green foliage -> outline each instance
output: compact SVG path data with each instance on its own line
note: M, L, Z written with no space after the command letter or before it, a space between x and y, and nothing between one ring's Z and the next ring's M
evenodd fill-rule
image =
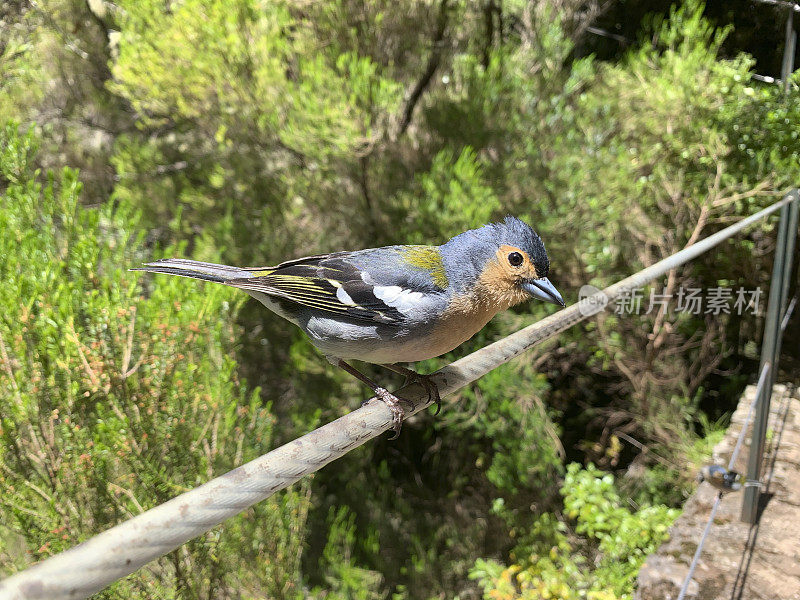
M518 493L545 485L560 469L561 450L558 440L558 433L541 399L546 394L547 384L543 377L517 365L505 365L485 375L471 388L461 393L462 415L444 424L443 431L464 428L482 446L477 455L476 466L485 467L486 479L501 493ZM516 392L512 397L506 392L509 379L516 381Z
M414 188L401 193L394 208L398 219L405 219L405 226L414 231L408 242L426 244L444 234L450 237L470 228L470 223L484 223L489 221L499 208L499 200L486 180L484 169L474 150L467 145L456 158L450 150L443 150L434 157L429 171L422 174Z
M521 563L506 567L495 561L478 560L470 576L479 581L487 600L533 600L538 598L613 600L631 597L636 575L646 556L659 546L679 512L662 505L640 506L632 512L619 496L611 474L602 472L590 464L584 469L576 462L568 466L561 492L566 517L575 524L573 534L568 534L567 525L546 514L535 521L532 531L530 553ZM595 557L587 561L587 555Z
M37 83L40 76L40 68L31 38L33 33L30 21L19 7L18 20L0 18L0 123L5 123L8 119L17 118L23 115L27 116L27 111L31 105L35 105L40 102L44 91ZM6 10L13 14L15 7L10 6ZM0 17L6 16L0 11Z
M231 322L237 306L230 291L222 287L196 287L176 278L162 283L143 298L138 275L126 270L142 256L137 214L123 205L107 205L100 210L80 208L78 201L81 186L73 169L47 175L45 182L29 168L36 145L31 131L20 135L12 123L0 131L0 179L3 191L0 201L0 251L4 258L0 266L0 386L3 410L0 425L0 564L3 573L66 549L95 534L261 454L271 446L273 418L259 400L258 390L249 391L238 379L231 353L237 331ZM299 597L298 563L308 502L306 485L260 504L228 523L109 588L100 596L221 598L226 597Z
M142 206L156 218L183 208L182 228L204 227L223 214L233 214L238 224L237 240L246 239L247 245L217 238L217 243L226 245L233 260L273 259L292 249L263 231L279 226L300 233L322 235L320 226L338 217L347 218L350 204L343 199L344 190L334 188L340 172L360 168L357 156L365 156L380 134L385 116L396 111L401 91L398 83L382 75L377 63L352 51L333 53L316 39L309 21L297 18L288 5L247 0L235 3L202 0L183 2L175 7L136 1L119 3L124 15L111 90L127 100L142 117L139 126L152 132L167 127L171 135L121 136L114 162L124 181L114 192ZM171 178L158 176L163 167L176 172ZM192 48L191 60L187 60L186 47Z
M620 62L595 64L590 71L573 69L569 83L548 116L556 125L547 154L522 143L540 138L530 134L516 135L519 157L542 156L547 198L538 205L530 219L549 232L548 249L551 254L575 257L569 265L553 265L560 275L566 268L582 274L577 285L589 283L602 287L675 252L774 199L794 177L792 126L762 130L753 114L785 115L777 90L758 87L750 78L751 60L745 55L723 60L718 55L728 29L715 27L702 16L703 4L692 1L673 8L668 18L654 21L647 42L633 48ZM607 454L614 427L630 432L658 454L679 465L686 463L695 440L703 382L720 364L738 370L742 364L738 348L726 359L724 349L759 336L753 317L719 317L711 324L708 316L676 313L673 306L665 313L601 317L585 329L568 332L559 339L575 355L571 377L562 381L572 389L596 390L598 377L612 376L626 391L622 402L589 392L579 399L591 407L563 429L588 428L609 420L613 425L595 433L602 439L587 456L611 468L616 456ZM642 313L648 308L649 292L675 294L677 287L766 287L767 263L755 259L756 247L765 241L758 231L749 238L733 240L645 290ZM587 379L575 379L577 363L588 365ZM677 486L668 483L660 493L667 494Z
M327 590L317 589L313 591L330 600L379 600L386 597L381 590L382 580L381 574L356 566L352 552L356 542L355 515L345 507L341 507L337 510L331 507L328 520L329 528L328 540L323 551L321 569L325 574ZM368 542L377 547L377 539Z
M603 588L608 587L618 594L630 593L636 575L646 556L654 550L665 537L668 528L680 512L661 505L640 507L632 513L615 490L613 476L601 473L591 463L584 471L575 462L569 466L562 491L566 515L577 522L575 532L598 542L598 550L602 558L597 564L595 576Z

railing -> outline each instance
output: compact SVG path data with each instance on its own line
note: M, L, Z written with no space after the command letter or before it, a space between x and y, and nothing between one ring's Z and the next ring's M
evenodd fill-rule
M747 432L754 408L756 414L751 443L741 516L741 520L752 525L758 522L758 511L761 489L760 481L772 391L776 377L782 337L795 306L797 296L787 305L790 278L792 271L800 202L794 201L781 208L765 326L763 339L757 388L728 464L728 472L733 470ZM723 496L720 490L713 504L707 522L680 590L677 600L684 600Z
M199 535L329 463L392 427L392 414L386 404L374 401L308 434L112 528L67 551L60 553L0 582L0 600L49 600L85 598ZM794 191L767 208L730 226L623 280L449 365L433 375L442 396L451 394L536 345L601 311L604 306L623 294L628 294L709 250L730 237L780 209L782 216L779 243L787 244L797 226L798 190ZM414 403L414 407L404 406L408 417L430 406L427 392L419 384L411 384L397 391L397 395ZM773 345L769 356L773 374L779 346ZM789 284L776 285L773 276L773 289L780 289L782 299ZM788 219L790 204L794 215L794 230ZM770 291L770 311L776 305ZM788 273L791 267L782 266L781 273ZM788 258L782 265L791 264Z
M753 411L763 395L763 390L770 373L770 364L766 363L761 370L754 398L750 405L744 422L737 438L737 442L729 460L727 469L730 473L734 467L750 424ZM698 563L705 543L709 535L717 511L723 496L724 492L720 491L717 495L713 504L705 527L682 585L677 600L684 600Z
M796 302L795 298L787 307L790 279L792 271L795 242L797 237L798 215L800 211L800 203L793 202L781 208L765 326L761 352L760 373L768 369L767 382L761 389L761 397L757 399L757 409L748 461L747 481L759 481L761 474L761 466L765 443L772 391L777 374L777 364L780 354L782 335L785 330ZM741 520L753 524L757 521L759 497L761 488L757 486L750 486L745 489L741 516Z

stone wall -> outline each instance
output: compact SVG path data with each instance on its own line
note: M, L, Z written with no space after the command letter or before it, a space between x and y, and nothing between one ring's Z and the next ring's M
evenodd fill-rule
M794 386L776 385L773 391L763 472L764 489L761 498L762 514L754 527L740 521L743 491L726 494L721 503L685 598L699 600L752 600L800 600L800 399ZM635 600L676 600L718 492L705 481L685 504L683 513L670 530L670 538L646 562L639 574ZM755 393L755 386L749 386L741 399L725 437L714 450L713 462L726 467ZM748 433L734 470L745 474L751 432Z

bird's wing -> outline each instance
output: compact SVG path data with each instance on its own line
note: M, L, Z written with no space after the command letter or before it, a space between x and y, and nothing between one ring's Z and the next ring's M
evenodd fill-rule
M384 277L373 278L368 267L364 266L362 253L342 253L302 258L286 262L272 268L251 270L248 277L227 280L227 284L247 291L263 293L311 309L365 323L399 326L407 320L408 314L432 290L400 276L390 285L382 285ZM395 259L396 250L389 248L378 250L385 253L384 260L390 262Z

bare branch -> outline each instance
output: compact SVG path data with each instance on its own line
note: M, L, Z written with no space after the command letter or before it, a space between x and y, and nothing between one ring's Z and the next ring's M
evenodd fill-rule
M444 39L448 21L448 0L441 0L436 28L430 57L422 75L409 95L403 110L403 115L395 138L398 138L404 134L410 124L413 112L422 95L429 85L440 63L444 47Z

